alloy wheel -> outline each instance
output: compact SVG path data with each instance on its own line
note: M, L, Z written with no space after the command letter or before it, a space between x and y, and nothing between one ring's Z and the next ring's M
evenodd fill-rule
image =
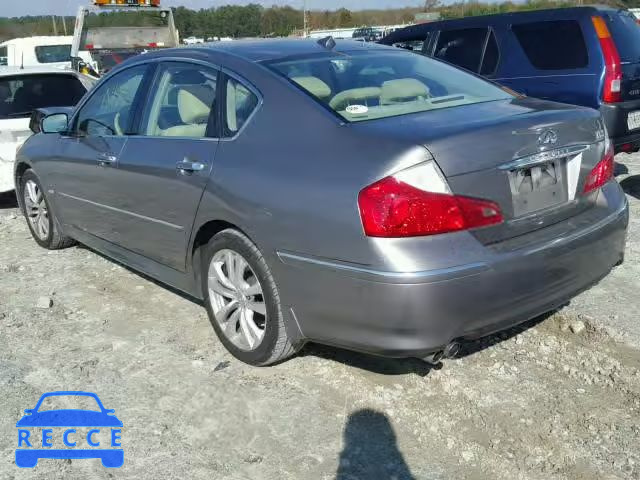
M210 263L207 283L210 302L216 320L226 338L236 347L244 351L252 351L258 348L262 342L265 333L267 318L266 306L263 294L263 288L255 273L243 256L231 249L224 249L215 253Z
M26 214L32 228L34 232L41 241L46 241L49 235L50 226L49 223L49 214L42 190L36 182L32 180L28 180L25 184L23 195Z

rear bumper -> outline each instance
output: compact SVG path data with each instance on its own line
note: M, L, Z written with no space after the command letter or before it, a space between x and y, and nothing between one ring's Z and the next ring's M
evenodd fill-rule
M489 254L479 262L446 269L408 273L386 272L283 253L278 254L288 271L286 285L287 298L302 334L309 340L391 357L423 357L442 348L455 339L477 337L512 326L557 308L607 275L611 268L623 260L628 220L628 207L623 193L613 194L617 203L598 220L566 235L504 251L487 247ZM607 188L620 190L618 185L612 182Z
M602 104L599 109L604 119L609 135L613 142L615 147L616 153L622 151L621 146L625 144L631 144L634 150L640 148L640 129L629 131L627 123L627 118L629 113L635 111L640 111L640 100L624 102L613 104Z

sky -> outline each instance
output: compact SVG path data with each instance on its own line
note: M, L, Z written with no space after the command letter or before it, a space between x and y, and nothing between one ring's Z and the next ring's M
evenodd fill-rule
M75 15L79 5L87 5L89 0L29 0L25 1L1 0L0 16L9 17L27 15L42 15L46 14L69 15ZM344 7L353 10L369 8L397 8L405 6L413 6L424 4L424 0L307 0L308 8L316 10L331 9ZM208 8L230 4L260 3L266 6L277 5L290 5L295 7L302 8L304 0L163 0L163 6L176 6L183 5L192 9Z

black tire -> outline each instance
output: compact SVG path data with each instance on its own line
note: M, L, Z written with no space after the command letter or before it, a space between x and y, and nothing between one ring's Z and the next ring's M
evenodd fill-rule
M201 267L202 277L202 288L204 293L205 307L218 337L228 351L235 357L245 363L255 366L265 366L280 362L296 353L296 349L287 336L277 287L269 268L260 251L245 235L235 229L227 229L215 235L204 248ZM214 315L209 295L208 282L208 272L210 263L215 254L221 250L231 250L241 255L247 262L262 286L264 300L267 313L267 320L265 324L265 332L262 341L255 350L245 351L238 348L226 337Z
M62 232L58 221L40 181L34 171L30 169L25 171L21 179L19 195L19 203L24 216L33 238L42 247L51 250L55 250L67 248L72 246L76 243L72 238L65 236ZM49 227L48 234L45 238L41 238L35 231L26 211L25 199L24 197L26 185L28 181L34 181L42 193L47 210Z

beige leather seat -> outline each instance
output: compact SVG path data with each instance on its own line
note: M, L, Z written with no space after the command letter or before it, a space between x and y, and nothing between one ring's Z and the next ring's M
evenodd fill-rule
M184 125L180 125L159 131L161 136L187 137L205 137L210 112L215 99L215 90L211 87L207 85L186 85L180 86L177 96L178 113Z
M299 77L294 77L290 79L299 85L304 89L309 92L316 97L322 100L328 99L332 94L331 88L323 81L317 77L309 76L303 76Z
M390 105L428 99L430 96L430 91L428 87L418 80L410 78L402 79L388 81L382 84L380 99L380 105Z
M332 98L329 104L331 108L337 111L343 111L348 105L360 104L367 105L367 100L375 99L377 102L381 94L381 89L378 87L365 87L363 88L359 88L342 91Z

